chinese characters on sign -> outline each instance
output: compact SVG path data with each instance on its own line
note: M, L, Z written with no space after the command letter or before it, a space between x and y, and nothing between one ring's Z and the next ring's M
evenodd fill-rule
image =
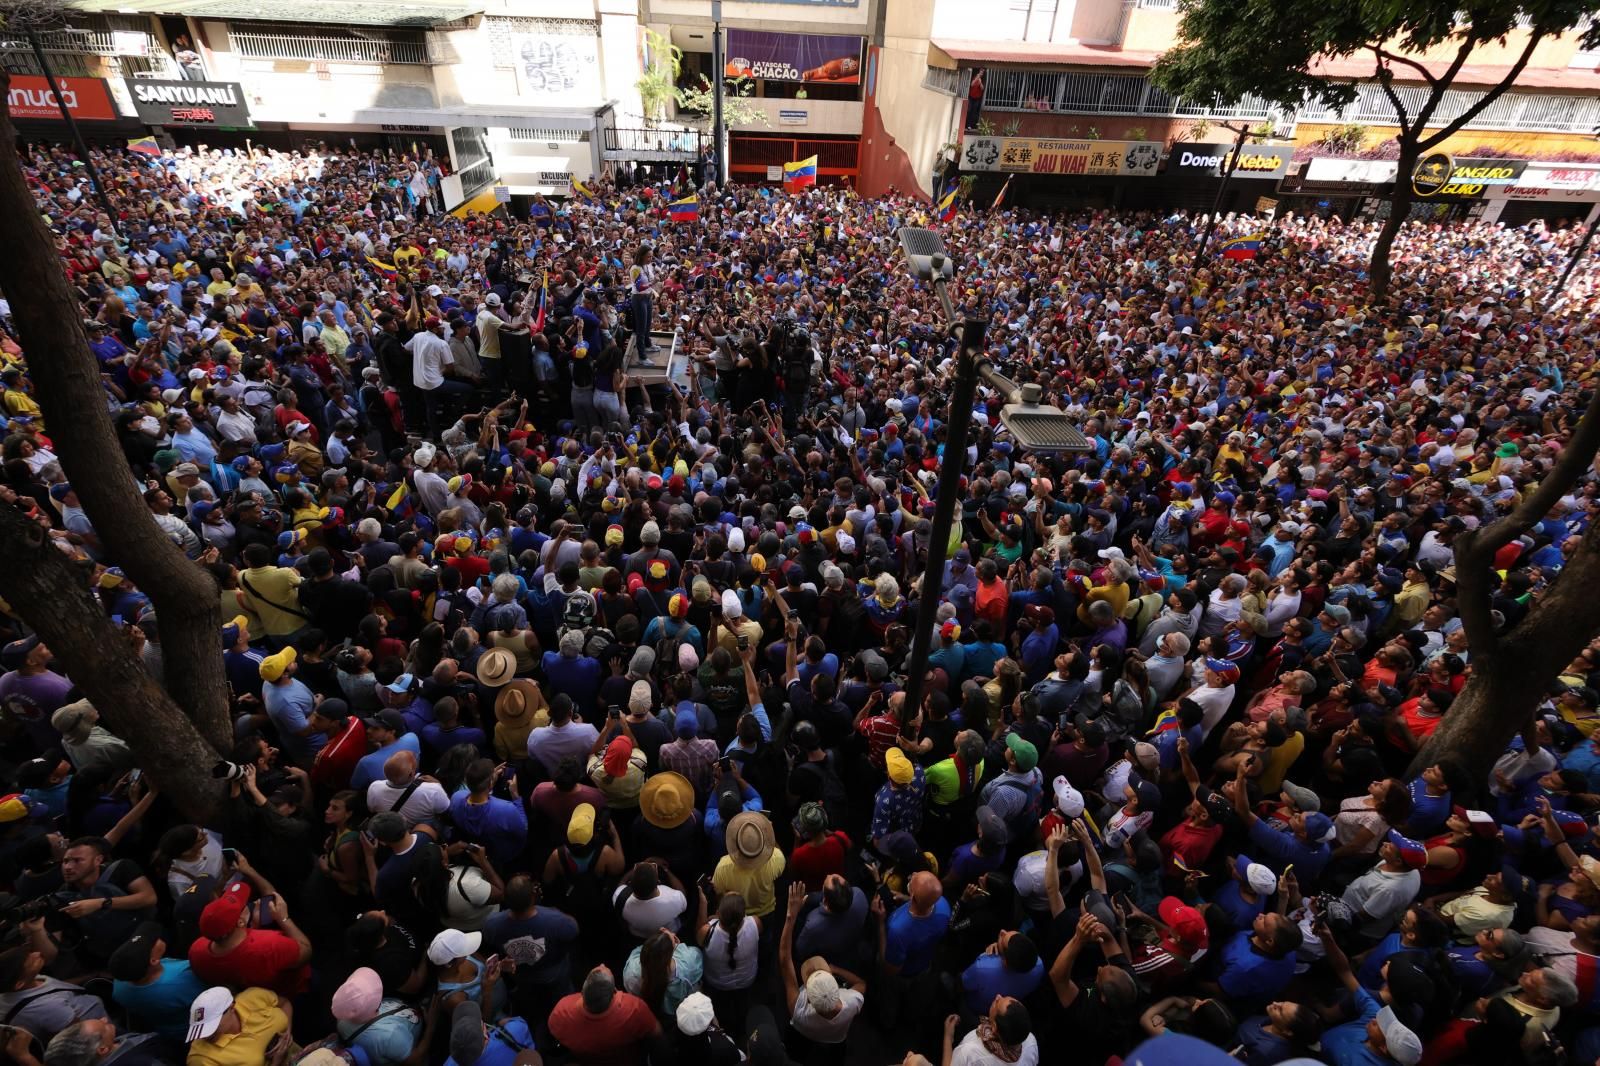
M968 171L1096 176L1153 176L1158 168L1161 147L1159 142L1107 140L1081 141L1038 138L970 136L963 140L960 169Z

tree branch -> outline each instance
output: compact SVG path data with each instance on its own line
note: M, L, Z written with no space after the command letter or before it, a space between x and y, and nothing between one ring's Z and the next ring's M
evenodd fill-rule
M1372 50L1380 63L1380 67L1388 63L1400 63L1416 70L1429 85L1436 85L1438 80L1423 63L1405 56L1389 52L1378 46L1373 46Z
M1401 139L1409 139L1418 127L1414 127L1408 122L1405 107L1392 86L1393 77L1392 72L1386 67L1380 66L1377 73L1377 80L1394 109Z
M140 766L191 820L202 821L210 816L222 793L208 772L220 757L145 668L126 635L114 626L88 589L88 566L71 561L39 524L8 504L0 504L0 546L7 563L0 567L0 595L41 638L68 675L99 712L106 726L129 746Z
M1458 592L1458 608L1474 654L1491 653L1499 646L1490 621L1488 578L1494 556L1499 550L1543 519L1554 506L1589 470L1600 449L1600 391L1596 392L1551 470L1511 513L1488 525L1459 534L1454 547Z
M66 280L53 239L24 176L7 107L0 105L0 248L0 290L28 297L13 300L12 311L46 424L54 429L53 440L63 467L111 560L119 564L154 604L163 642L179 660L170 683L173 695L206 735L219 745L232 736L227 711L228 691L220 654L194 654L207 646L214 652L221 621L216 583L159 529L122 454L107 407L101 369L81 326L82 308ZM10 81L0 72L0 99Z
M1529 62L1533 52L1544 35L1543 30L1534 30L1530 35L1528 43L1505 77L1459 116L1419 143L1421 150L1431 149L1461 129L1490 106L1511 87ZM1465 60L1466 50L1470 50L1470 41L1442 79L1425 114L1430 116ZM1425 121L1420 119L1416 128L1420 131L1425 127Z

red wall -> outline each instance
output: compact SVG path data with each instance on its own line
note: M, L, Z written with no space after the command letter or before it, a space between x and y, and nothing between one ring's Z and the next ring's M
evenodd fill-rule
M903 193L909 192L931 203L931 194L918 184L915 167L887 129L875 98L876 80L881 49L875 45L868 48L868 75L864 97L863 128L860 143L860 159L857 192L864 197L874 197L886 194L891 186Z

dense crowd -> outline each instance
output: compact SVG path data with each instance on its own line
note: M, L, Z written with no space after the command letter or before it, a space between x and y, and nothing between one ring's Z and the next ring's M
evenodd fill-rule
M954 344L932 295L900 262L896 228L931 220L909 197L703 187L695 221L670 221L671 183L597 182L592 196L532 204L528 219L436 213L431 164L391 154L188 151L98 158L118 218L106 219L70 154L41 144L23 162L77 292L126 465L159 528L215 580L235 742L215 771L226 796L207 825L187 823L137 763L142 738L114 735L18 617L5 619L0 827L0 1022L12 1061L50 1066L741 1062L1102 1063L1147 1043L1139 1062L1533 1063L1600 1056L1599 644L1573 661L1486 781L1448 760L1412 767L1474 669L1455 599L1453 538L1509 511L1551 466L1596 384L1592 271L1550 298L1575 234L1470 222L1410 224L1397 242L1394 311L1367 308L1366 264L1377 221L1279 217L1255 259L1191 261L1202 222L1186 215L971 210L939 229L955 257L958 312L988 321L988 357L1078 420L1088 454L1032 454L1009 438L987 387L971 412L949 410ZM79 504L27 376L30 356L3 309L4 501L46 523L158 681L188 667L163 655L153 609ZM1598 506L1591 476L1498 557L1493 625L1514 626L1558 576ZM922 582L950 420L971 421L956 529L938 589ZM903 694L922 599L939 604L921 705ZM655 385L672 349L691 355L686 377Z

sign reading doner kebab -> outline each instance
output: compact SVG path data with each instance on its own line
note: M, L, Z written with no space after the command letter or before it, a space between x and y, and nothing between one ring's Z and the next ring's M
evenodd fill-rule
M244 93L240 84L197 81L172 81L129 78L124 80L141 121L154 125L253 128Z

